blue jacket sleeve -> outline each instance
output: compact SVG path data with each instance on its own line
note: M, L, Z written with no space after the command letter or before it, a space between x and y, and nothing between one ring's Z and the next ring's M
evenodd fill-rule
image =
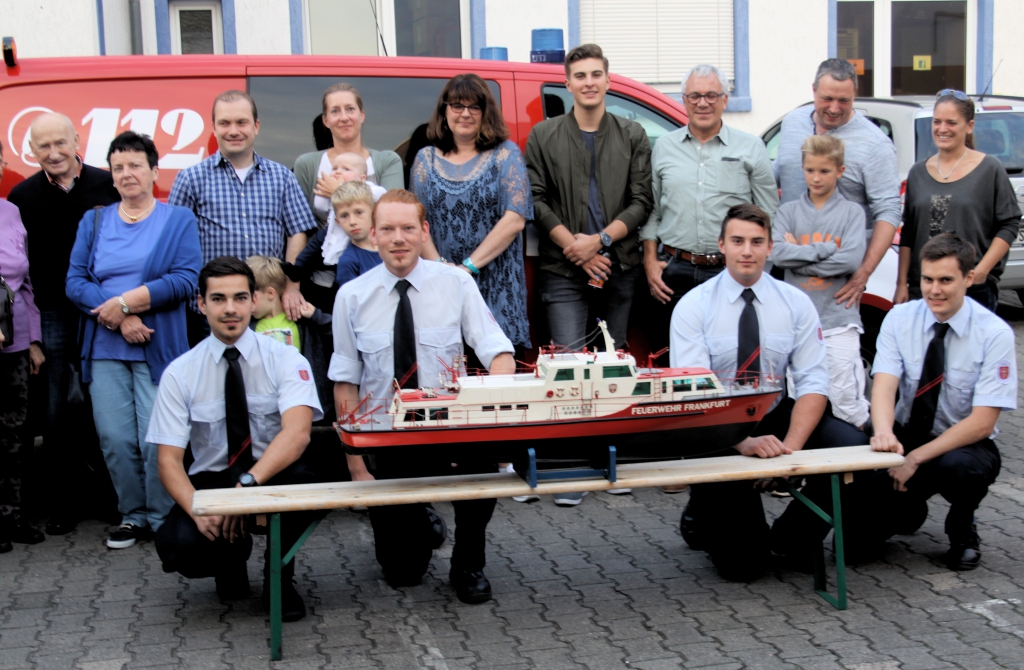
M174 234L163 238L171 237L177 244L167 273L154 281L143 283L150 291L150 310L159 310L168 306L175 307L183 301L193 296L196 292L198 275L202 265L202 255L200 247L197 222L193 213L185 208L175 208L172 217Z
M66 280L66 295L78 309L90 316L91 311L114 295L105 291L96 283L92 280L90 271L92 244L95 227L97 223L97 210L93 210L84 215L78 227L76 238L71 254L68 274Z

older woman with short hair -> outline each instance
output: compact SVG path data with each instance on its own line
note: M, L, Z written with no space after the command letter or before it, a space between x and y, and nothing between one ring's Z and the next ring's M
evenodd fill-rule
M115 549L128 548L160 526L174 504L159 480L156 445L144 441L160 377L171 361L189 350L186 329L186 300L194 295L202 260L196 220L191 210L158 202L152 192L159 172L157 148L149 137L129 131L114 138L106 157L122 202L87 213L79 225L66 282L67 296L83 313L82 380L90 383L94 419L106 463L118 497L118 508L122 516L121 525L111 533L106 546Z

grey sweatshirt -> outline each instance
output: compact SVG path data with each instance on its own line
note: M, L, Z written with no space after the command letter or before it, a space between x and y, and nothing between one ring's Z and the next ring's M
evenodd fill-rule
M816 208L805 191L800 199L781 204L772 227L773 245L771 260L775 265L785 268L785 281L800 289L810 297L818 312L824 330L852 325L861 326L858 306L847 309L844 304L837 304L834 296L846 283L863 261L867 245L864 233L866 215L863 207L846 199L837 188L820 211ZM787 243L783 238L788 231L798 240L798 244Z

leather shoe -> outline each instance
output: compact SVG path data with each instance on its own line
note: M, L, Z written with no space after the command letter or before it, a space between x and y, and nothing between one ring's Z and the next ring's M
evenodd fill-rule
M947 553L946 560L948 567L953 570L962 571L973 570L980 564L981 558L981 554L980 549L976 546L969 546L953 544Z
M239 566L230 568L215 576L216 591L218 596L221 600L238 600L247 598L250 594L250 589L247 571L244 563Z
M19 517L9 524L6 530L7 539L12 542L34 545L42 542L46 539L44 535Z
M680 522L680 531L683 538L687 545L692 549L696 551L700 551L706 549L701 541L696 520L692 515L689 502L681 515Z
M300 620L306 616L306 608L293 583L290 579L282 579L281 587L282 615L282 621L287 622L292 622ZM269 582L265 581L262 598L262 602L265 609L269 615L270 605L270 593Z
M0 554L11 552L13 549L12 543L4 539L0 539Z
M462 602L468 604L478 604L490 600L492 596L491 585L481 569L473 572L453 568L449 575L451 584L455 588L458 599Z
M428 506L426 510L428 518L431 524L431 536L430 549L435 550L442 546L447 536L447 527L444 520L433 508Z
M46 525L45 531L47 535L63 535L72 532L77 526L78 520L70 516L59 513L52 515Z

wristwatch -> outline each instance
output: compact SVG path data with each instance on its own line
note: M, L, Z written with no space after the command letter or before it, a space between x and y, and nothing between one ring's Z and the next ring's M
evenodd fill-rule
M127 305L122 296L118 296L118 301L121 307L121 311L126 315L130 314L130 309Z
M239 476L238 480L239 484L243 487L253 487L258 486L258 483L254 476L249 472L245 472Z
M613 243L612 237L603 231L599 233L600 240L603 247L610 247Z

